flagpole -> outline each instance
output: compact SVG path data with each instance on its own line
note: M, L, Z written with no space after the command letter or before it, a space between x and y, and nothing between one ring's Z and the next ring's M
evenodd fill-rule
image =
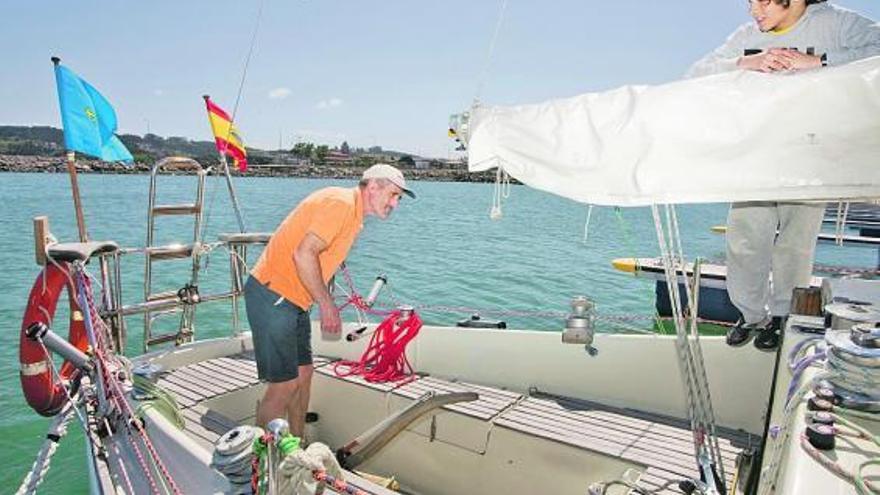
M88 236L86 231L80 194L77 177L75 161L75 152L69 149L66 154L67 168L70 179L79 237L81 242L88 242ZM54 66L58 66L60 62L60 57L51 57Z
M243 217L238 202L236 193L233 185L226 155L218 149L218 153L222 164L227 185L230 195L234 211L236 216L240 231L242 233L246 232ZM210 98L206 93L203 97L207 104ZM232 121L230 119L230 126L232 125ZM228 141L228 136L226 138Z
M242 233L246 232L242 214L238 202L236 193L232 183L231 176L226 156L221 153L220 158L223 165L226 181L230 194L234 211L236 216L240 231Z
M81 242L88 242L88 237L85 225L82 205L77 176L75 161L75 151L67 151L67 169L70 179L76 217L77 225L79 236Z

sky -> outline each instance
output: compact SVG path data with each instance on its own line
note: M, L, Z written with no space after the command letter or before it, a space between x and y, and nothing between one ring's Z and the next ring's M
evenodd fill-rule
M0 0L0 125L61 125L50 57L55 56L102 92L116 108L120 133L180 136L195 140L211 140L202 94L209 94L215 102L232 113L244 73L245 77L235 120L247 145L271 150L304 141L337 146L346 140L353 147L379 146L424 156L446 158L454 155L454 143L445 135L450 114L465 111L476 98L487 104L523 104L605 90L629 84L658 84L678 79L695 60L722 43L737 26L748 21L747 0L544 0L466 0L418 1L412 0L96 1ZM880 0L838 0L837 4L880 20ZM244 67L253 38L253 52L245 74Z

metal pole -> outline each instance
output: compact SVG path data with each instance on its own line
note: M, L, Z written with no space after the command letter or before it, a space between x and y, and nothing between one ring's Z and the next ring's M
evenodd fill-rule
M245 226L243 218L232 181L227 160L225 154L220 153L220 157L224 172L234 211L236 216L240 231L242 233L246 232Z

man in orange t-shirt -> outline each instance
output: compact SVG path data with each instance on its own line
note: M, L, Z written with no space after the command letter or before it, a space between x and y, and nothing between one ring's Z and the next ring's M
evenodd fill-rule
M267 388L257 410L256 424L264 427L273 419L287 417L292 435L302 436L309 399L312 374L311 329L309 310L314 302L319 306L322 338L335 341L341 337L341 321L339 312L328 290L328 283L347 255L362 227L365 214L386 219L398 204L402 194L414 195L407 187L403 175L396 167L385 164L376 164L365 171L357 188L328 187L314 192L302 201L279 226L253 269L244 289L248 321L251 328L259 378L267 382Z

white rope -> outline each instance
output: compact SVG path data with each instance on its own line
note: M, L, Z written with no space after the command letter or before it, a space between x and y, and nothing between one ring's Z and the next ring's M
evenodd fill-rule
M587 243L592 213L594 206L593 204L588 205L587 214L584 226L583 243L585 246Z
M46 434L46 437L29 473L25 477L16 494L17 495L26 495L35 494L38 486L43 482L44 478L50 467L51 460L57 449L61 439L67 434L67 427L76 409L73 405L72 401L68 401L60 413L54 417Z
M312 495L321 492L322 484L316 481L313 476L313 471L325 471L336 479L343 480L344 474L334 454L327 445L316 442L311 444L305 450L301 449L287 455L279 464L276 473L278 480L278 493L297 495Z
M502 208L502 201L510 196L510 177L499 162L496 171L496 179L493 194L493 201L489 217L493 220L497 220L501 219L503 215Z
M350 307L356 312L357 326L364 326L367 322L365 313L356 305L352 304ZM334 286L336 290L340 290L344 296L347 301L353 294L342 284L335 280L334 281Z

